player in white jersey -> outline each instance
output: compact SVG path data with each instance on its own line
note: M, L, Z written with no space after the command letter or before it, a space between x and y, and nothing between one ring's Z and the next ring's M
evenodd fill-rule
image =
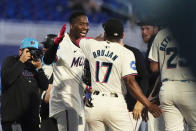
M162 84L159 95L161 106L164 112L163 111L163 116L165 121L165 125L166 131L183 131L184 129L184 120L186 121L190 131L196 131L196 101L195 103L196 97L196 81L189 69L189 64L182 58L178 55L179 51L180 51L177 45L175 40L167 29L162 29L164 30L159 31L153 42L149 55L149 59L151 59L151 67L152 71L156 71L160 70Z
M146 94L148 98L152 103L157 103L155 104L160 105L159 103L158 96L161 84L160 78L160 74L159 72L153 73L150 69L150 63L148 60L148 56L152 43L154 39L161 27L160 28L160 24L156 23L156 21L148 17L146 18L148 19L142 19L142 20L138 22L138 24L141 28L141 32L143 41L147 44L147 49L145 55L145 56L147 63L147 67L149 74L149 86L148 90ZM158 118L154 118L152 114L148 112L144 112L147 111L144 109L142 113L142 116L145 121L142 121L142 123L140 128L142 131L143 127L145 130L146 123L147 121L147 125L148 131L164 131L165 127L164 128L164 123L163 116L161 116Z
M54 78L53 83L53 87L51 91L49 108L50 106L50 116L55 118L57 121L59 131L84 131L85 129L84 108L82 98L83 93L82 82L83 69L84 59L84 55L81 49L77 47L74 43L77 39L81 37L85 37L88 31L88 20L86 14L81 12L75 12L71 14L69 21L70 23L70 32L64 34L66 26L64 25L59 34L54 40L54 46L47 51L44 57L44 63L48 64L52 63L56 56L56 60L53 66L53 74Z
M161 112L160 108L155 105L150 103L146 97L144 96L135 79L134 75L138 74L137 73L135 65L135 59L134 55L131 51L120 45L120 39L122 39L124 31L122 23L117 19L110 19L103 24L105 32L104 37L105 41L97 41L93 39L85 39L78 40L78 45L83 51L89 62L91 74L92 92L92 99L93 107L86 107L87 119L88 126L90 131L105 131L106 127L113 131L132 131L133 129L124 97L127 91L124 85L133 93L135 97L145 105L149 110L156 117L160 116Z

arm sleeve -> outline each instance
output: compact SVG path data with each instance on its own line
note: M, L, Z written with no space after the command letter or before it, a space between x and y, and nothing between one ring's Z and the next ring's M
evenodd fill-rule
M57 50L59 45L52 44L54 45L48 49L44 55L44 56L43 60L45 64L51 64L56 60L56 56Z
M149 96L153 89L156 81L160 74L160 72L153 72L150 70L150 66L149 65L150 65L150 61L157 62L159 61L159 46L162 40L162 35L160 33L160 31L159 31L154 40L150 49L150 51L148 57L148 63L149 73L150 73L149 76L149 88L147 92L147 96Z
M156 62L158 62L158 58L159 52L158 54L159 48L158 46L159 42L158 33L154 40L150 49L149 55L148 56L149 60Z
M2 65L1 74L2 77L6 84L7 83L9 85L11 85L16 81L18 77L20 77L21 74L24 69L25 65L15 57L13 56L9 56L11 57L7 57L4 61Z
M129 75L137 75L137 71L136 67L135 63L136 64L135 60L135 56L134 55L131 51L127 52L126 51L124 52L126 55L127 56L123 58L121 63L122 69L122 77L125 77Z

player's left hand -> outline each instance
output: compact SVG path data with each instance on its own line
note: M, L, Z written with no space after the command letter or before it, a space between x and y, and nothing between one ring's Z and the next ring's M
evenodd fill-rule
M61 29L57 37L54 38L54 44L57 45L63 40L65 31L66 31L66 24L64 24Z
M138 101L137 101L134 107L133 112L133 118L136 120L138 120L141 116L142 111L144 107L143 104L142 104Z

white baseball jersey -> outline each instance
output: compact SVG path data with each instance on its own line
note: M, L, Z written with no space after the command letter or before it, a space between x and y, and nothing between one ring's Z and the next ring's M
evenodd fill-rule
M164 110L163 115L164 120L165 124L165 130L176 130L174 131L180 130L184 130L184 119L187 123L187 125L189 125L191 130L195 130L196 125L195 120L196 122L196 116L193 114L196 114L196 105L195 101L196 97L195 78L192 76L191 72L188 67L188 63L183 59L179 56L179 49L177 46L176 42L169 31L166 29L162 29L164 30L159 31L154 40L149 54L149 58L154 61L159 63L160 70L161 74L161 78L163 83L160 90L159 95L160 102L162 110Z
M55 114L65 110L66 109L72 108L76 110L79 115L83 109L82 96L83 90L82 85L82 81L81 77L83 73L84 56L80 48L79 48L72 43L68 34L65 34L65 36L59 46L59 48L57 51L57 55L58 59L56 63L54 63L53 68L53 72L54 78L53 83L53 87L51 91L50 102L50 116L52 116Z
M161 79L162 81L167 80L194 80L192 75L188 67L189 66L187 62L182 58L178 54L180 50L179 49L177 46L176 41L170 36L172 36L170 32L166 29L162 29L164 30L159 31L154 40L148 57L149 57L150 60L157 62L159 62L160 71L161 73Z
M53 67L52 64L48 65L44 64L43 63L42 68L44 71L44 72L48 79L50 79L52 75L53 71Z
M133 75L137 74L135 63L135 58L133 53L129 50L125 48L118 43L102 41L102 42L91 39L81 39L79 45L80 47L83 51L89 61L91 76L92 90L95 90L103 92L119 93L124 95L126 93L126 89L124 87L122 80L122 78L127 76L129 75Z

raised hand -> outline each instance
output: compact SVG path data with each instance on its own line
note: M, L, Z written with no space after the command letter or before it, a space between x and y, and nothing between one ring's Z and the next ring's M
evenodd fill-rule
M63 40L65 31L66 31L66 24L64 24L61 29L57 37L54 38L54 44L57 45Z

